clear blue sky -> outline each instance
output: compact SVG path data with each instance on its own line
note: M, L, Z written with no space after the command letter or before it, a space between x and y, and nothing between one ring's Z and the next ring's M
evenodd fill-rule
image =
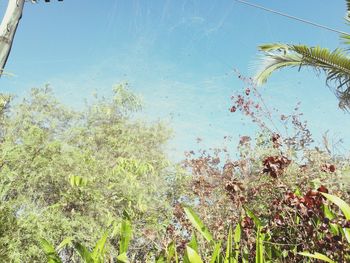
M145 101L145 118L152 120L160 118L169 121L175 132L170 151L175 158L182 156L183 151L194 148L196 137L202 138L207 146L219 146L225 135L237 136L255 133L255 126L241 120L241 115L229 113L230 95L245 86L231 74L234 68L249 76L254 74L257 57L257 46L262 43L271 42L302 43L325 46L332 49L338 47L339 39L337 34L240 4L231 0L105 0L101 1L67 0L60 2L52 0L51 3L26 4L24 12L7 66L6 71L14 73L16 77L0 79L1 91L10 92L22 96L31 88L50 83L58 96L67 103L79 107L85 98L89 98L94 91L106 95L110 94L112 86L122 81L128 81L135 92L142 95ZM350 115L339 110L334 95L325 87L323 75L317 78L310 69L299 73L295 70L286 70L274 75L262 90L269 104L284 109L292 109L298 100L302 102L302 109L317 140L327 129L334 138L344 138L346 149L350 147ZM326 1L312 0L249 0L255 3L345 31L350 29L344 22L345 0ZM0 0L1 12L5 8L7 1Z

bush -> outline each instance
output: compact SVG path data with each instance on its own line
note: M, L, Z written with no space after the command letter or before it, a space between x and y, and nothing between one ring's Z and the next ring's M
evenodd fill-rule
M264 236L265 257L271 261L301 262L305 259L297 253L306 250L331 255L336 262L346 262L349 248L344 235L340 237L332 229L326 203L320 192L309 189L332 192L349 202L348 185L344 179L348 173L348 158L334 154L326 139L322 148L315 146L306 122L301 120L302 114L298 113L299 107L291 114L272 114L261 96L250 80L239 77L251 85L240 94L233 96L232 113L241 112L260 127L260 131L255 138L241 136L237 149L238 154L233 158L229 148L202 150L198 152L188 152L185 167L191 174L192 180L189 186L186 205L191 205L216 240L226 240L228 229L241 224L243 231L241 241L242 247L251 253L247 253L247 259L250 263L255 260L256 240L259 236L254 218L258 218L261 225L260 233ZM172 238L180 245L178 249L185 249L185 244L191 240L192 228L186 217L181 204L174 208L175 221L171 229ZM204 258L210 256L210 247L200 241ZM332 219L337 217L343 227L347 220L340 214L333 214ZM285 133L277 131L278 127L284 127ZM277 120L272 118L277 115Z

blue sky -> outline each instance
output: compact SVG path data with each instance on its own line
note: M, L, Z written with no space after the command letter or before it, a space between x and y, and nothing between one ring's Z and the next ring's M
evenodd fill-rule
M101 1L67 0L60 2L52 0L51 3L26 4L23 16L16 35L14 45L5 71L15 73L16 77L4 77L0 79L1 91L14 93L22 97L31 88L50 83L58 97L68 104L78 107L95 92L108 96L113 85L125 81L130 82L132 90L144 97L145 108L143 117L148 120L164 119L174 128L174 137L169 146L169 152L174 159L181 159L183 151L195 148L196 137L202 138L204 146L214 147L219 146L227 134L238 139L240 135L256 133L255 126L240 116L229 112L231 94L245 87L231 71L237 69L248 77L255 74L259 44L271 42L301 43L336 48L340 42L337 34L240 4L232 0L105 0ZM261 90L268 104L286 111L292 109L297 102L301 101L301 107L316 139L320 139L323 132L329 129L331 137L344 139L346 150L350 145L350 116L337 108L337 101L331 91L324 86L324 76L317 77L311 70L285 70L275 74ZM289 0L249 0L258 4L345 31L350 29L344 24L345 1ZM1 12L5 9L7 1L1 0L0 4Z

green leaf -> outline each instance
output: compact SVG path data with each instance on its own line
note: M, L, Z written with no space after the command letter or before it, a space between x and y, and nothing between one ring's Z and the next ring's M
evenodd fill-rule
M350 229L348 228L343 228L344 235L348 243L350 244Z
M188 244L189 248L190 247L198 253L198 244L195 233L194 232L189 243Z
M287 67L298 67L299 69L302 67L309 67L325 72L327 85L329 86L332 81L334 85L334 92L339 101L339 107L342 109L346 109L350 108L350 98L349 94L350 90L348 83L350 79L350 60L347 53L340 49L335 49L333 52L326 48L315 46L310 47L305 45L289 45L274 43L260 46L260 49L264 54L261 65L263 65L256 75L255 80L258 85L265 83L272 73L280 69Z
M335 216L331 210L330 209L328 205L324 204L323 206L323 210L325 217L331 220L335 218ZM338 225L334 223L330 223L329 226L330 224L330 228L331 232L335 235L338 235L339 233L339 225Z
M306 257L318 259L329 263L336 263L328 257L322 254L315 252L317 253L312 254L308 252L302 252L298 253L298 254Z
M219 259L220 256L221 242L215 244L213 252L211 258L210 263L215 263L216 260Z
M108 231L105 231L101 238L98 241L95 246L91 255L93 259L98 260L104 261L103 260L104 255L105 249L104 251L106 240L107 242L108 235Z
M301 192L299 187L297 187L294 193L296 196L301 197L302 197L302 192Z
M259 50L262 51L266 52L278 50L283 50L287 51L289 49L288 45L284 44L276 43L266 43L268 44L263 44L258 47Z
M261 221L259 221L261 220L257 218L251 210L246 207L244 207L244 209L249 217L252 219L257 227L261 227L262 225Z
M174 257L176 263L178 263L178 258L176 248L175 242L173 240L167 247L166 251L167 255L167 263L171 263L171 261Z
M255 262L258 263L264 263L264 247L263 243L264 239L264 235L261 232L261 228L259 225L257 229L256 246L256 253Z
M187 255L190 263L203 263L202 259L201 258L197 253L197 252L188 246L186 248Z
M128 258L126 253L121 253L123 254L119 254L117 257L117 262L120 263L128 263L130 262Z
M235 249L234 256L235 262L238 262L240 248L241 234L241 227L240 223L238 223L235 229L234 234L234 239Z
M227 263L231 263L232 261L232 241L233 243L232 236L232 229L230 225L229 232L226 245L226 254L224 262Z
M330 223L329 226L330 224L330 229L334 236L335 235L339 235L339 233L341 228L338 224L334 223Z
M61 251L65 246L73 244L72 243L73 238L72 237L68 237L66 238L58 245L57 250L57 251Z
M74 243L74 247L78 252L80 256L85 263L94 263L94 259L93 259L92 255L86 247L79 243Z
M247 248L248 247L244 247L243 249L242 258L242 263L248 263L249 261L249 254L250 254Z
M331 220L335 217L331 210L330 210L328 205L324 204L323 206L323 210L325 217L326 217Z
M340 208L344 215L347 220L350 220L350 206L344 201L340 198L336 196L325 193L320 193L324 196L330 201L337 205Z
M72 187L82 187L87 185L87 179L84 178L80 176L71 175L69 179L70 179L70 183Z
M192 224L202 235L208 242L212 242L214 241L212 236L208 229L200 219L198 215L189 207L184 207L184 210L188 218Z
M120 234L121 234L120 240L120 244L119 249L120 254L125 253L127 252L129 244L132 238L132 226L130 220L126 219L123 219L121 223L121 230Z
M39 242L47 258L48 262L49 263L62 263L62 262L54 247L51 243L46 240L42 238L42 239L39 240Z

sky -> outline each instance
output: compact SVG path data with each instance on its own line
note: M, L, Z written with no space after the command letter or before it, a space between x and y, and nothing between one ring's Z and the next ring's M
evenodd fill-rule
M224 136L232 136L235 141L242 135L253 135L257 131L256 127L240 115L229 113L231 95L245 87L233 72L234 68L249 77L256 73L259 57L257 46L264 43L275 42L324 46L333 49L339 46L340 40L338 34L241 4L233 0L105 0L101 1L83 0L65 0L61 2L51 0L50 4L40 0L38 4L26 3L24 13L15 37L14 44L5 70L15 77L1 77L0 82L0 91L13 93L20 97L25 96L32 87L41 87L49 83L58 97L65 103L78 108L82 106L84 99L91 98L93 93L109 96L115 84L127 81L133 91L144 98L143 118L148 121L164 120L175 131L167 150L171 158L179 160L183 157L183 152L198 147L195 139L202 138L201 148L222 146ZM316 76L312 70L287 69L274 74L265 85L259 88L267 104L288 113L300 101L302 110L316 141L320 141L322 134L328 130L331 138L344 140L342 151L348 153L350 146L350 115L338 109L336 98L326 86L323 74ZM257 4L344 31L350 29L345 23L345 0L326 1L312 0L248 0ZM8 1L0 0L0 12L4 12Z

